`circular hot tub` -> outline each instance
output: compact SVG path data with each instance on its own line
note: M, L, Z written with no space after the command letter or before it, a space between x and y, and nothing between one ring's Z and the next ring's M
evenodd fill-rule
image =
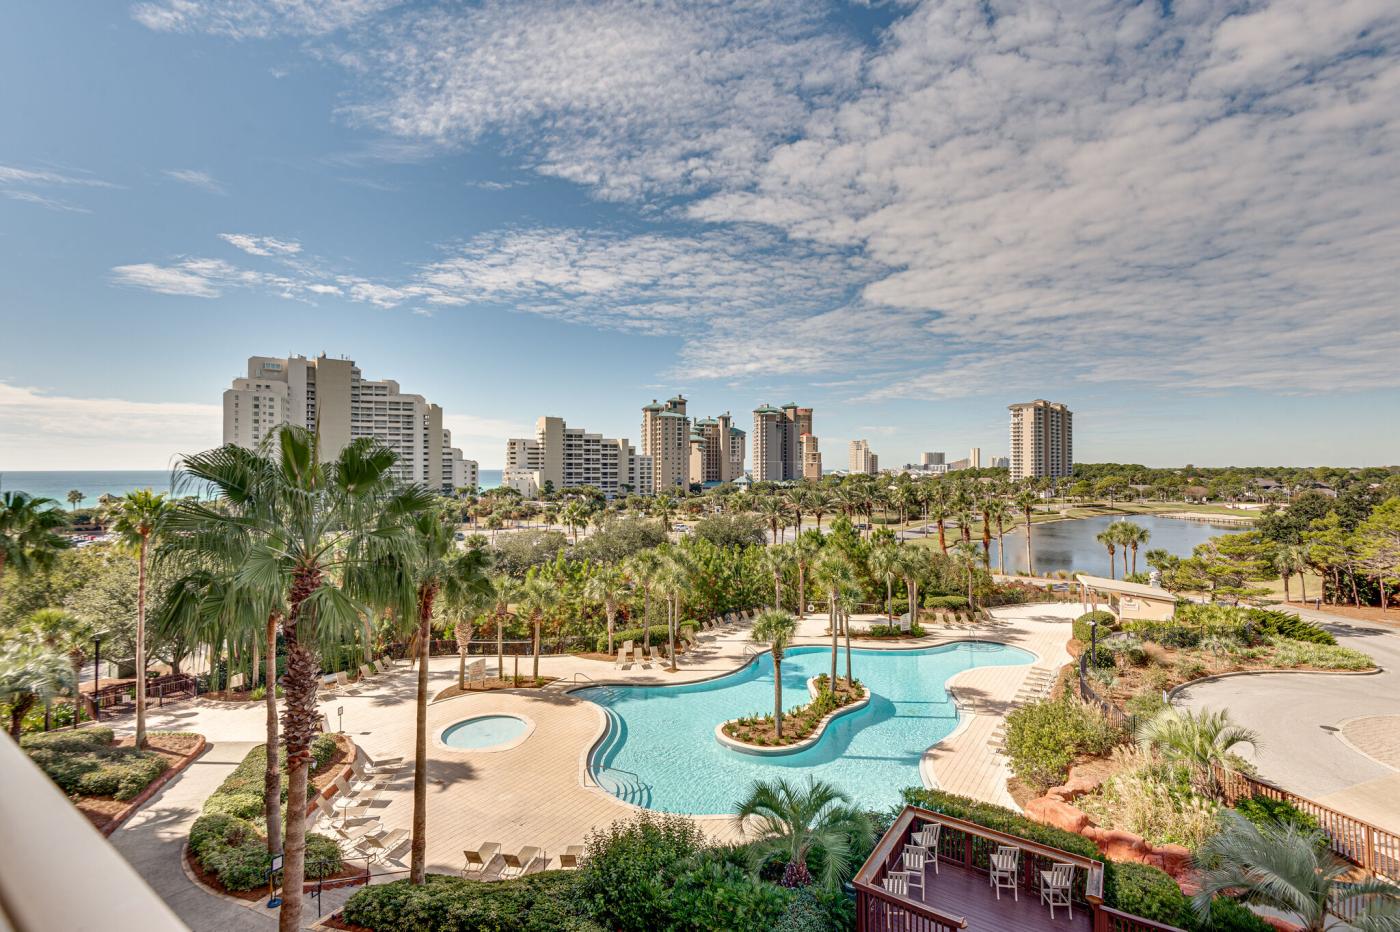
M523 742L533 730L534 723L520 716L508 714L486 714L465 719L446 727L438 737L442 745L453 750L470 751L497 751L512 748Z

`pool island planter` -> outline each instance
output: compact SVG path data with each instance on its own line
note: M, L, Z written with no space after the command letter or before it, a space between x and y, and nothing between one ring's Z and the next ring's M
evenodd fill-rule
M870 689L862 684L864 696L829 713L818 722L811 734L791 744L766 746L747 743L731 737L723 732L726 726L740 720L734 719L719 723L715 729L716 740L724 747L738 752L759 756L783 756L806 750L819 742L830 722L840 716L858 711L869 705L871 695ZM812 700L817 698L820 692L817 686L818 677L812 677L806 682Z

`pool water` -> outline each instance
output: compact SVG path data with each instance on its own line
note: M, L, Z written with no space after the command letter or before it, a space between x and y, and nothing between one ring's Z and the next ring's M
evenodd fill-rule
M959 714L945 684L957 672L976 667L1030 664L1035 656L1023 649L989 642L967 641L916 650L852 650L853 674L871 693L869 705L831 720L817 745L785 755L760 756L726 748L715 739L715 726L728 719L771 712L773 705L773 664L768 653L737 672L706 682L674 686L595 686L573 693L604 708L610 728L588 761L593 778L616 797L647 808L683 814L725 814L734 812L754 780L782 777L803 780L809 775L836 785L864 807L883 808L896 804L903 788L922 785L918 766L925 751L956 729ZM831 648L804 646L786 650L782 667L784 709L808 702L807 679L830 670ZM844 677L846 656L842 648L837 672Z
M452 748L468 750L490 748L517 740L525 733L529 725L523 719L509 715L485 715L464 720L445 729L442 735L442 742Z

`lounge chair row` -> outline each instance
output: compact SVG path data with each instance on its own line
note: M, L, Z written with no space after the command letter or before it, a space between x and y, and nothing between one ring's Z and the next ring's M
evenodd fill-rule
M487 842L475 849L464 849L463 876L484 875L498 858L502 861L498 876L502 879L517 877L536 869L541 870L547 869L550 860L546 850L536 846L525 846L513 853L503 851L501 843ZM571 845L559 857L559 869L578 869L584 849L579 845Z
M335 691L341 689L347 689L356 684L365 682L378 675L386 675L395 669L394 661L387 657L381 657L370 663L360 664L358 678L353 684L346 672L342 671L322 676L321 688L326 691Z
M409 841L407 829L386 830L379 817L372 810L382 793L411 774L411 766L400 757L381 760L371 764L357 758L352 764L353 782L340 775L335 782L337 794L329 799L318 794L315 801L322 829L330 832L355 853L373 862L389 859Z

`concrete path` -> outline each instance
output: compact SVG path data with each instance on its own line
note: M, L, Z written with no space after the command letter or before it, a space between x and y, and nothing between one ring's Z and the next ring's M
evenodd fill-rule
M1389 729L1389 736L1368 734L1364 741L1371 754L1363 753L1345 738L1344 731L1353 719L1400 714L1400 634L1382 627L1291 605L1289 610L1329 628L1341 644L1371 655L1383 671L1370 676L1282 673L1232 677L1191 686L1180 693L1177 702L1191 708L1227 708L1235 721L1259 733L1260 747L1243 750L1243 756L1252 760L1265 778L1289 790L1394 831L1400 831L1400 771L1382 762L1400 755L1400 728Z

